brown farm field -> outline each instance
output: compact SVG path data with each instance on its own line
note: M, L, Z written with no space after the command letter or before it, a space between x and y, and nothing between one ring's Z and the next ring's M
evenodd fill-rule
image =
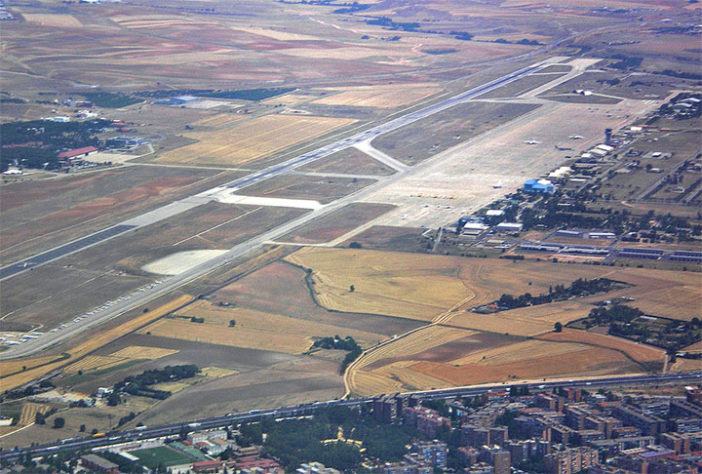
M238 190L236 194L250 196L295 199L304 199L315 200L323 204L327 204L340 198L353 193L375 182L371 179L344 177L322 177L303 175L281 175L256 183L251 186Z
M414 165L438 153L478 135L506 123L539 107L537 104L498 103L486 102L472 102L458 105L375 138L372 142L373 146L408 165Z
M305 248L287 257L287 260L312 270L317 297L326 307L342 311L356 311L407 317L423 320L430 320L454 307L463 309L490 302L500 297L501 293L520 294L528 291L534 294L548 291L549 286L555 284L567 284L580 277L592 278L603 273L601 268L585 265L562 265L554 268L552 264L545 262L525 262L515 263L499 259L477 259L431 255L367 250L316 248ZM354 285L355 291L349 292L350 285Z
M407 317L437 323L387 343L362 357L346 376L351 392L364 395L394 391L548 377L568 377L599 374L638 373L662 368L665 355L663 350L610 336L568 329L560 333L553 332L555 322L565 323L587 316L596 301L617 296L633 295L635 303L647 303L650 298L660 302L660 308L681 298L681 307L688 304L682 294L696 294L692 287L698 275L690 273L678 279L675 272L531 261L515 262L499 259L470 258L351 249L307 247L290 255L285 259L311 271L315 298L322 306L339 311L353 311ZM502 294L545 293L551 285L572 283L576 278L606 277L633 285L600 295L488 314L479 314L465 310L497 299ZM666 300L645 296L662 292L671 296ZM660 287L668 280L668 288Z
M197 142L163 153L152 161L159 163L168 163L234 166L251 162L321 136L354 123L353 119L275 114L264 116L249 120L236 122L229 128L213 131L186 133L186 137Z
M391 108L407 105L425 98L440 91L439 88L432 84L413 84L409 85L401 84L392 84L394 85L374 86L360 86L325 90L329 94L315 101L312 103L327 105L359 106L368 107Z
M37 24L46 27L69 28L79 28L83 25L75 16L68 14L51 14L29 13L25 13L21 15L28 22Z
M371 346L385 338L381 335L317 322L301 320L293 317L261 312L250 309L215 305L208 301L197 301L178 312L177 316L160 320L140 331L142 333L148 332L153 335L195 341L294 354L302 353L309 349L315 338L338 334L350 335L362 345ZM194 323L189 320L193 317L204 318L204 323ZM230 321L235 321L235 327L230 327Z
M377 161L356 148L348 148L328 156L314 161L299 168L298 171L306 172L327 173L335 173L353 175L390 175L395 172L393 169Z
M653 365L662 366L665 351L647 346L637 347L628 341L606 336L601 339L580 331L570 331L567 335L551 338L552 333L542 338L522 340L513 336L490 335L441 326L431 326L374 351L352 370L348 377L353 393L367 395L404 390L415 390L515 380L538 380L545 378L642 372ZM427 341L423 345L416 342Z
M537 338L540 340L583 343L592 346L607 348L618 351L624 354L634 361L645 363L662 363L665 357L665 351L662 349L607 335L565 328L561 333L552 332Z
M504 293L515 295L526 293L539 294L547 292L549 287L556 284L569 284L579 278L605 277L633 285L607 293L607 298L628 296L633 298L631 304L652 315L688 320L696 315L700 297L699 292L702 276L698 273L574 264L557 264L534 261L513 262L501 259L484 259L350 249L305 248L286 258L292 262L312 270L316 282L315 291L327 307L340 310L371 312L390 315L413 315L422 319L430 319L462 302L460 309L470 308L496 300ZM491 315L480 315L463 311L452 315L451 322L462 327L501 332L515 321L524 320L527 335L540 333L540 328L550 330L555 322L565 322L586 316L591 304L602 299L599 294L585 298L507 311ZM347 290L352 283L356 290L352 293ZM412 295L421 295L416 302ZM511 326L514 331L521 331L518 327Z
M217 304L229 304L236 308L251 310L261 313L285 316L321 325L338 326L338 335L343 336L350 331L362 331L387 337L417 328L422 324L402 317L390 317L354 312L343 312L331 311L320 305L312 296L309 289L310 281L305 270L284 260L270 264L215 292L210 299ZM328 334L316 334L324 337Z
M341 237L360 226L394 209L394 205L371 203L352 203L308 223L286 235L279 238L280 242L285 242L313 244L330 242Z

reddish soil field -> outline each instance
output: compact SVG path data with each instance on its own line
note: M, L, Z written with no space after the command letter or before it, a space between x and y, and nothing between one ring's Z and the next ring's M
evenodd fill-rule
M426 361L419 362L411 366L411 369L421 372L457 385L475 384L493 381L504 380L512 376L523 379L531 379L549 376L569 376L581 374L616 373L641 372L641 367L631 362L624 356L611 350L595 348L578 351L573 353L550 356L491 366L475 364L469 364L458 367Z
M540 336L536 339L555 341L583 343L594 346L613 349L623 353L635 360L639 362L662 362L665 354L664 350L650 346L607 335L565 328L560 334L555 332Z
M441 363L446 363L457 359L471 352L478 351L484 349L498 347L520 341L522 338L498 335L491 333L485 333L481 334L476 334L465 337L434 347L429 350L411 356L411 360ZM400 361L409 359L405 356L382 359L363 367L366 370L372 370Z

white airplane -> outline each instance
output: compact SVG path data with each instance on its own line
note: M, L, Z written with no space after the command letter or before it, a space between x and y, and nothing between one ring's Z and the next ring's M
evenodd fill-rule
M577 135L571 135L569 138L573 140L578 140L583 138L583 136Z
M524 143L530 145L540 144L539 143L541 142L531 139L529 140L525 140Z

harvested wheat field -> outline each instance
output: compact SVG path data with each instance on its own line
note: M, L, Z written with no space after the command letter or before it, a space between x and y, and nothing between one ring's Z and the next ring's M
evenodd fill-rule
M49 405L36 403L32 402L27 402L23 404L18 422L18 425L27 425L35 422L35 418L37 413L45 413L50 409Z
M404 391L410 390L410 391L426 389L434 389L447 388L451 386L449 382L435 377L430 374L417 371L408 368L416 363L412 361L402 361L389 364L373 371L374 375L383 377L387 380L394 381L398 381L402 384L400 388Z
M66 373L72 373L87 372L93 370L100 370L110 368L125 362L126 359L121 357L99 356L88 356L75 363L68 366L65 370Z
M166 382L153 385L152 388L158 390L162 390L167 391L172 393L176 393L182 390L191 386L191 383L183 382Z
M231 125L245 117L244 115L240 115L231 113L221 113L213 116L204 118L192 123L193 126L198 126L216 128L223 128Z
M525 379L539 379L545 377L569 377L581 375L600 375L643 371L642 367L632 361L620 351L602 347L596 347L583 343L568 342L558 343L542 340L528 340L520 342L475 351L449 361L428 360L409 355L400 360L396 358L379 361L356 369L349 378L353 393L368 395L400 390L415 390ZM399 380L402 387L396 387Z
M413 103L439 92L439 88L432 84L393 85L348 87L340 89L327 89L328 95L313 102L314 104L329 105L354 106L385 108L392 108Z
M517 352L513 356L512 361L494 365L488 365L481 363L468 364L456 367L452 365L423 361L414 364L410 369L431 375L446 381L454 385L465 385L492 382L525 379L537 379L545 377L569 377L581 375L599 375L619 373L641 372L641 368L627 359L624 355L611 350L590 347L584 345L574 346L575 350L565 353L549 354L554 345L545 344L540 356L530 359L522 359Z
M153 335L200 342L233 346L246 348L298 354L308 350L316 337L332 336L336 334L351 335L359 344L367 346L375 344L385 338L378 334L275 314L237 307L224 307L200 300L195 302L177 313L181 318L165 318L139 331L143 333L149 332ZM205 319L203 323L190 322L192 317ZM230 326L232 320L235 325Z
M493 314L481 314L468 312L456 314L451 316L450 323L457 326L482 331L515 335L520 336L530 336L543 333L553 329L553 325L545 322L536 320L526 317L520 317L512 315L510 310Z
M657 316L688 321L695 317L700 317L700 309L702 305L702 294L700 290L702 286L702 273L694 272L672 271L649 269L627 268L614 271L607 277L612 279L626 282L636 286L615 292L611 292L611 296L628 296L634 299L629 305L637 307L646 313Z
M514 309L491 314L482 314L469 312L453 314L450 319L450 324L476 330L499 333L507 333L520 336L533 336L553 330L554 324L558 322L564 324L587 316L593 306L583 299L579 300L558 302L554 303Z
M696 359L698 360L691 359L677 358L675 362L669 366L669 372L683 372L702 371L702 359Z
M702 352L702 341L700 341L683 348L683 351L688 352Z
M213 367L206 367L201 369L200 375L211 378L220 378L228 376L237 374L239 372L232 369L228 369L217 367L211 366Z
M406 359L412 359L419 354L424 353L432 349L445 344L474 335L475 333L470 331L437 325L432 325L418 330L403 338L379 348L363 359L363 367L373 368L381 366L388 362L394 362Z
M550 285L567 284L580 277L592 278L604 272L595 266L577 265L553 265L546 262L516 262L494 259L474 259L433 255L345 249L306 248L288 256L287 260L303 267L312 269L317 299L322 305L335 310L382 314L424 320L430 320L453 308L469 308L498 299L502 293L521 294L528 291L534 294L547 292ZM349 291L352 284L355 291Z
M653 362L663 362L666 352L662 349L616 337L607 335L565 328L560 333L554 332L541 336L537 339L542 340L564 342L573 342L586 344L593 346L612 349L625 354L630 358L638 362L644 363Z
M217 131L195 132L184 135L197 142L164 153L153 161L163 163L178 163L224 165L232 166L250 162L285 149L292 146L354 123L353 119L307 116L269 115L236 123L231 127Z
M22 15L27 22L38 24L44 27L71 28L78 28L83 26L81 22L75 17L69 14L51 14L29 13L23 13Z
M0 378L19 372L26 370L55 361L62 358L59 356L45 356L41 357L37 357L29 359L17 360L12 360L0 362Z
M119 357L131 359L150 360L158 359L172 355L178 352L178 350L157 347L141 346L128 346L112 354L113 357Z

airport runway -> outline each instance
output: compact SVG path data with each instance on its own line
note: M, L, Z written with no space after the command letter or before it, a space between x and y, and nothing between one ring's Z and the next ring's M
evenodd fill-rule
M112 227L0 269L0 281L102 242L140 227L152 224L208 202L224 191L233 192L263 180L286 173L298 167L345 149L371 140L378 136L430 116L483 94L564 58L557 57L545 60L518 70L500 78L384 123L249 175L234 180L226 184L170 204ZM165 278L106 304L77 321L69 322L63 328L10 347L0 354L0 360L12 359L31 355L136 308L158 297L163 296L217 268L249 253L268 241L274 240L314 219L332 212L379 189L411 173L415 173L432 160L427 160L421 165L417 165L304 215L238 245L228 251L181 274Z

